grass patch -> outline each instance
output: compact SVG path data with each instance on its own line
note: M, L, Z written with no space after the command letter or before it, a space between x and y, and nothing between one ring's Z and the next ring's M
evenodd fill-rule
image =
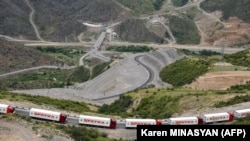
M98 112L105 114L109 114L107 115L113 114L120 115L125 116L126 114L124 115L124 112L125 114L128 108L132 103L132 98L128 96L125 96L121 95L119 99L120 100L117 100L110 105L105 104L101 107L100 107Z
M119 139L113 139L108 137L107 133L101 132L97 130L99 129L93 128L89 128L85 126L68 125L52 124L50 123L53 121L31 120L31 118L29 116L27 119L27 117L11 114L12 115L7 115L2 118L6 118L4 119L14 122L21 119L27 121L29 124L29 126L32 126L32 130L37 134L38 134L42 135L40 136L48 140L50 140L52 139L54 135L61 136L67 138L71 137L70 138L76 141L81 141L85 140L90 141L125 141L127 140Z
M164 0L135 0L137 1L131 0L117 0L119 3L132 10L133 10L133 14L136 16L139 16L141 14L147 14L156 10L159 10L163 4Z
M81 66L73 69L40 69L36 71L28 72L11 76L11 78L6 78L0 79L1 88L4 89L10 90L17 89L26 89L47 88L61 88L67 86L73 85L75 83L81 83L86 81L90 79L90 74L89 69L85 68Z
M184 58L182 59L176 61L176 62L169 65L162 69L160 73L160 77L163 81L171 84L176 87L177 86L183 86L183 85L191 83L194 80L201 75L207 72L210 65L210 62L206 60L200 59L199 58L193 59ZM184 68L186 69L183 69Z
M214 107L218 108L232 105L241 103L245 102L249 102L250 100L250 95L246 95L244 96L237 96L227 101L223 101L215 103Z
M231 124L232 125L250 125L250 115L247 116L243 118L241 118Z
M110 51L125 52L139 53L142 52L148 52L154 49L152 47L144 46L138 46L130 45L128 46L110 46L106 49Z
M39 105L44 105L49 106L62 110L70 111L80 113L87 112L91 111L90 110L86 103L82 102L73 101L67 100L55 99L47 97L41 96L34 96L22 94L17 94L9 92L4 91L0 91L0 97L1 99L5 99L11 101L24 101L33 103Z
M79 61L79 58L86 53L84 47L77 47L67 46L63 47L55 46L57 47L52 46L44 47L39 46L35 48L43 53L48 54L62 61L68 63L66 64L74 65L78 65Z
M234 65L239 66L244 66L250 68L250 49L246 49L242 51L241 51L231 54L225 54L224 58L225 58L226 61Z
M110 66L109 66L111 62L109 62L100 64L94 66L93 69L91 78L93 79L94 78L105 71L106 70L110 68Z
M167 118L179 113L185 112L187 110L195 109L199 110L205 108L212 107L222 99L226 101L231 97L245 95L249 95L249 92L242 91L226 90L217 91L215 90L203 91L205 90L195 90L188 88L146 88L148 89L143 89L124 94L124 98L122 98L109 105L105 105L99 109L104 111L98 111L108 114L116 114L122 116L123 118L130 117L153 118ZM230 103L231 105L236 104L234 103Z

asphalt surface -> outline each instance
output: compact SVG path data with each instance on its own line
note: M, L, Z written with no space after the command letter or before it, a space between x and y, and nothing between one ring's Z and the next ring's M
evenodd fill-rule
M77 84L71 87L67 88L38 89L26 90L17 90L12 92L20 93L24 93L34 95L48 96L54 98L68 99L78 101L83 101L88 102L99 105L112 103L114 100L118 99L121 94L131 91L137 88L152 84L156 86L161 86L165 85L159 77L159 73L162 68L178 59L182 58L183 56L182 54L178 54L176 49L172 48L167 48L165 49L161 49L157 51L147 53L133 54L129 55L106 71L95 78L91 80L84 83Z

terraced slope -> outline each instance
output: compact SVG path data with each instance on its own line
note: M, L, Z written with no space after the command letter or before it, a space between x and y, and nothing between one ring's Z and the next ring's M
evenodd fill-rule
M58 89L47 89L14 91L15 92L30 94L35 95L42 95L57 98L69 99L73 100L91 102L101 105L105 103L110 103L117 99L119 95L135 89L142 86L149 84L153 84L156 86L161 86L165 84L160 80L159 75L160 70L165 66L183 57L184 55L178 53L176 49L172 48L167 48L155 52L129 55L124 59L116 64L108 70L96 77L96 78L85 83L78 84L70 88ZM134 57L139 57L137 62ZM156 55L160 53L162 55Z

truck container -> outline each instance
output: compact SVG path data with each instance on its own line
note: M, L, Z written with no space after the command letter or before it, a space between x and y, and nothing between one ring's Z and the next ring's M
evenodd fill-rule
M250 109L244 109L240 110L235 110L233 113L236 119L237 118L242 118L248 116L246 115L250 115Z
M169 118L168 123L170 125L198 125L203 124L202 119L201 119L197 117L175 117L173 118Z
M223 113L218 113L206 114L202 115L203 122L206 123L220 122L225 121L225 122L228 121L232 121L234 119L234 115L231 113L225 112L221 112Z
M13 106L5 104L0 104L0 113L6 114L9 113L13 113L15 109Z
M116 127L116 120L111 118L101 117L94 116L80 115L79 118L79 124L89 125L94 126L103 127L115 129Z
M161 125L162 121L161 123L161 120L151 119L125 119L125 127L128 128L136 128L138 124L139 125Z
M32 108L31 107L29 114L30 117L41 119L55 121L61 123L65 123L66 121L67 115L59 112L51 111L42 109Z

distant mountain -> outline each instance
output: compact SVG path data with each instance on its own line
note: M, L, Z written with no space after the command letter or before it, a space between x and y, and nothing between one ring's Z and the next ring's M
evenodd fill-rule
M167 43L164 39L169 39L168 34L165 35L166 31L166 27L155 24L151 24L154 19L149 19L158 16L153 14L157 13L159 14L178 15L182 14L188 16L197 28L196 19L203 17L209 16L201 14L201 10L195 6L192 2L197 2L197 0L143 0L59 0L0 0L0 34L22 39L31 39L38 40L34 28L31 23L31 19L34 23L36 28L42 39L46 41L75 42L82 40L88 41L97 39L97 37L100 31L89 30L89 28L82 24L83 22L107 25L118 22L122 23L116 27L115 27L120 39L124 41L141 42L148 42ZM226 20L231 17L235 16L244 21L249 23L250 7L249 0L204 0L201 3L201 8L210 13L218 10L223 12L222 20ZM240 30L245 30L246 25L237 24L243 29L236 29L232 32L222 30L227 29L221 25L220 28L213 28L217 25L222 23L211 23L214 22L209 20L204 23L198 22L200 29L199 34L209 36L207 37L202 37L203 40L211 45L218 40L220 40L222 34L230 38L229 40L234 41L229 44L238 44L242 42L247 44L250 38L250 34L248 30L244 33ZM169 21L165 21L165 24L171 28L175 27L179 27L176 22L175 25L170 25L174 22ZM176 12L176 6L179 7L190 4L191 2L192 6L188 6L183 10ZM193 37L188 35L190 34L181 33L189 36L184 41L187 41ZM34 12L33 18L29 17L33 8ZM146 19L142 23L139 19L139 17ZM156 28L158 32L152 32ZM182 44L189 44L189 42L185 42ZM187 23L179 23L184 25Z
M120 6L113 2L109 0L73 0L75 1L67 0L44 0L40 1L33 0L29 0L31 5L35 9L34 18L34 22L38 28L40 32L42 38L49 41L65 41L65 37L70 41L76 41L78 34L86 30L86 28L81 22L96 22L107 23L111 21L115 22L120 21L127 19L130 15L128 12L123 10ZM29 15L31 11L27 4L24 0L0 0L0 16L1 20L0 25L0 34L7 35L18 38L36 39L35 33L33 28L29 21Z
M36 10L36 19L35 21L38 26L42 36L45 40L56 41L64 41L65 37L70 41L76 41L78 35L82 32L86 30L86 27L81 23L85 22L89 22L106 23L113 21L113 22L120 21L126 19L129 15L129 13L125 11L119 6L115 3L110 0L73 0L75 1L69 0L41 0L37 1L33 0L32 4Z

